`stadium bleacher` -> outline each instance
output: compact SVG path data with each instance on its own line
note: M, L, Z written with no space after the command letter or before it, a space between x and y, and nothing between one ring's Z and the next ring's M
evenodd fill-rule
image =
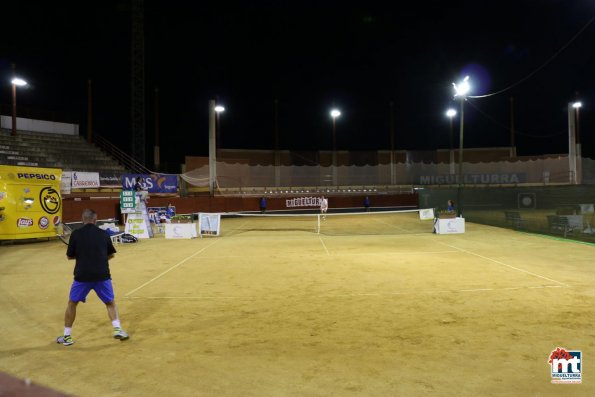
M9 130L2 129L0 133L0 163L8 165L59 168L65 171L117 172L124 173L126 169L115 160L95 146L88 143L82 136L21 131L15 136L11 135Z

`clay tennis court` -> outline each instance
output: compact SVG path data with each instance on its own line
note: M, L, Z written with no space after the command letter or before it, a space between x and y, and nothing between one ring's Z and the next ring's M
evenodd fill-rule
M3 340L0 346L0 371L77 396L260 396L521 395L595 395L595 328L595 249L593 245L468 223L465 235L432 235L431 221L419 221L413 213L396 227L377 215L365 219L367 224L375 224L376 233L357 233L353 230L316 233L290 223L248 226L244 218L222 220L222 236L188 240L153 239L115 247L119 252L110 264L123 325L132 338L124 343L111 338L111 327L104 306L93 293L79 308L73 331L75 344L67 348L54 342L63 329L63 317L73 265L65 259L65 245L58 241L0 246L0 318ZM557 347L583 351L583 383L579 385L551 385L549 355Z

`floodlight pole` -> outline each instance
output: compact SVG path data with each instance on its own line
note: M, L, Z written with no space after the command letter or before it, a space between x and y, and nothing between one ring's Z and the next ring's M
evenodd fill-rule
M332 120L332 163L333 183L338 187L337 164L336 131L336 118L340 116L341 112L337 109L332 109L330 113Z
M216 110L215 112L216 100L209 100L209 191L211 196L213 196L215 192L216 188Z
M16 129L16 84L12 83L12 124L11 135L13 136L17 136Z
M569 163L569 182L572 184L577 184L577 156L576 133L575 110L576 108L573 103L568 103L568 119L569 141L568 153Z
M449 160L450 164L449 171L451 175L455 175L454 149L453 151L453 118L456 114L456 110L452 109L448 109L446 113L447 117L449 117L450 124L449 145Z
M217 105L213 108L216 114L215 131L216 129L216 143L217 155L221 154L220 153L221 145L221 136L220 117L220 113L224 112L225 108L221 105Z
M460 120L460 129L459 152L458 180L457 199L457 203L458 213L459 217L462 217L462 187L464 182L463 179L463 148L464 126L464 104L465 98L461 97L461 106L460 113L461 111Z
M336 149L337 151L336 144L336 117L332 117L332 144L333 150L332 155L333 177L333 181L334 185L338 185L337 176L337 156Z
M470 86L468 82L470 76L466 76L461 83L457 84L452 83L455 90L455 97L460 97L461 103L460 129L459 150L459 157L458 178L457 200L458 216L462 218L462 210L463 206L462 201L462 188L464 183L463 172L463 147L464 125L464 102L467 94L470 90Z

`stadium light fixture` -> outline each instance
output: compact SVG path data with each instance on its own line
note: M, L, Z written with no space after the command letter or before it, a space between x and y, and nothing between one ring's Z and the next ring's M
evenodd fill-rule
M216 106L215 106L214 110L216 111L214 112L220 113L225 111L225 108L223 106L219 105L218 105Z
M466 76L458 85L454 83L452 83L455 91L455 97L462 97L464 98L470 90L469 77L470 76Z
M466 95L472 90L469 81L469 76L467 76L458 85L452 82L455 92L454 97L460 99L460 129L459 152L458 182L457 197L458 216L462 217L462 206L461 193L463 181L463 174L462 170L463 160L463 148L464 126L464 103L466 99Z
M20 87L28 85L26 81L20 78L15 77L11 80L12 88L12 128L11 135L15 136L16 134L16 123L17 125L16 118L16 87L18 86Z
M12 84L18 86L23 86L27 85L27 82L24 80L20 78L13 78L11 81Z
M572 105L573 108L578 109L582 107L582 102L578 101L576 103L575 101Z

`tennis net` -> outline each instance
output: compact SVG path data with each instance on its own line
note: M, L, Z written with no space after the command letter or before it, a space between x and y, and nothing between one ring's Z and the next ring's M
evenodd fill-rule
M328 235L377 235L431 233L433 229L433 212L426 210L415 209L410 210L363 212L333 212L325 214L307 213L235 213L221 214L221 236L228 236L246 233L267 233L276 234L285 232L290 233L308 233Z

